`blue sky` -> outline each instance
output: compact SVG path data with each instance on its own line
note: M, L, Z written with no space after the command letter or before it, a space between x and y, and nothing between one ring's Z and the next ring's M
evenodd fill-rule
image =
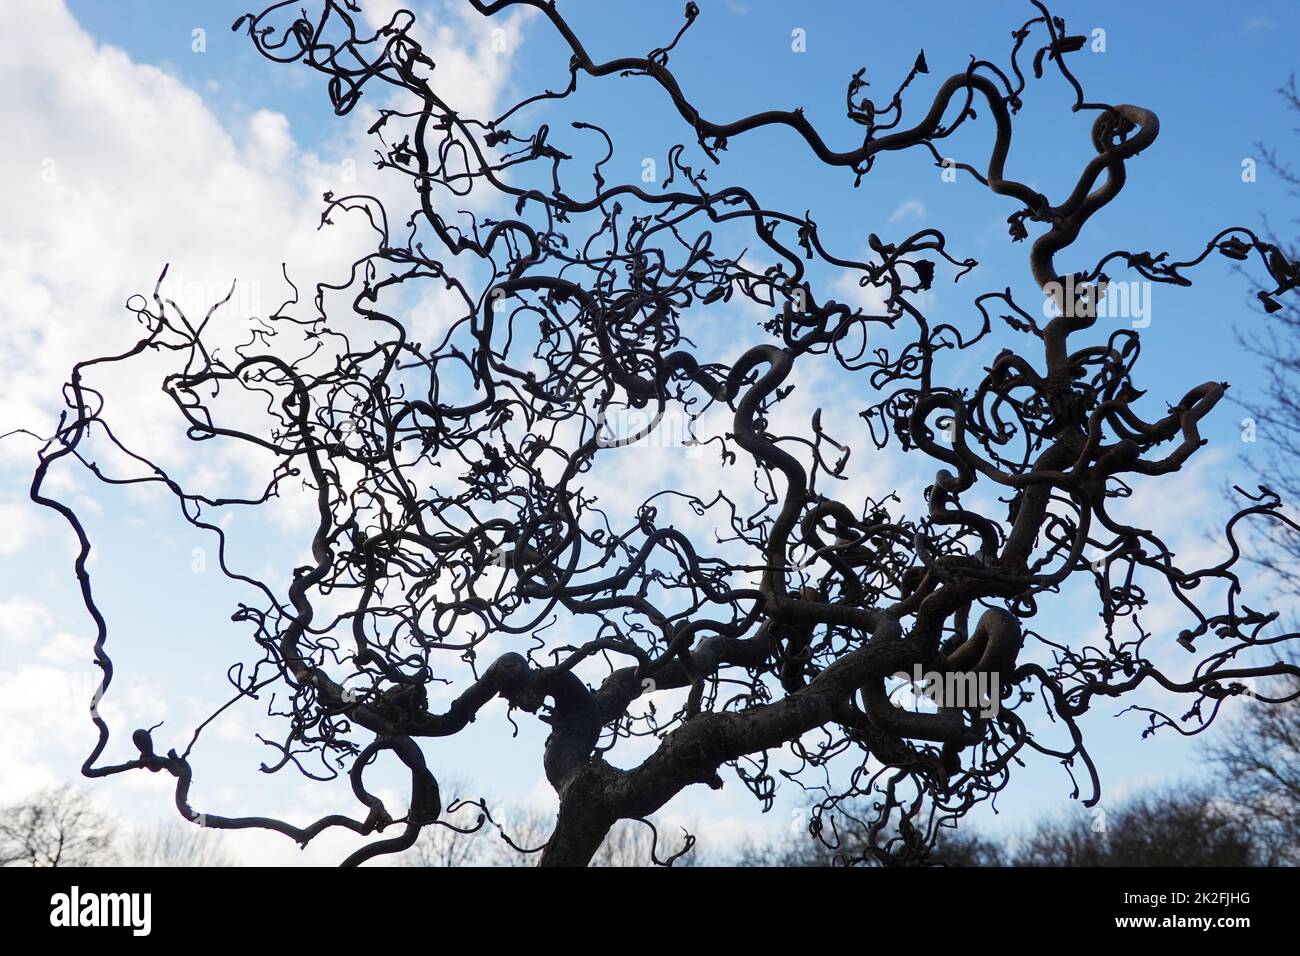
M296 275L326 275L354 237L316 233L320 194L352 171L366 181L363 112L340 120L307 70L266 63L230 25L246 2L53 0L17 15L27 25L0 38L0 111L23 131L0 162L9 189L0 200L0 278L18 292L0 305L7 346L0 362L0 430L47 427L68 364L129 334L125 295L150 288L164 261L192 282L195 301L252 272L253 295L270 300L280 260ZM1294 3L1213 4L1057 3L1072 32L1105 31L1105 51L1078 53L1070 63L1092 99L1147 106L1162 119L1159 141L1132 164L1125 193L1094 220L1065 265L1083 269L1114 247L1191 254L1223 226L1294 219L1283 189L1261 166L1256 182L1242 181L1242 160L1259 157L1258 139L1289 148L1295 122L1274 92L1294 68L1300 9ZM876 97L889 95L923 48L931 70L908 90L914 116L943 77L964 68L971 54L1003 63L1013 29L1034 14L1029 4L701 3L703 13L671 60L693 103L715 120L799 105L833 146L854 146L859 129L843 118L844 88L864 65ZM92 574L110 623L110 648L124 678L104 706L123 732L159 719L182 745L190 719L219 698L221 676L241 636L228 622L240 591L200 567L205 546L158 495L97 488L68 474L65 491L86 505L98 551ZM0 446L0 669L0 800L6 802L48 783L71 778L94 738L81 701L89 696L89 623L74 594L70 534L23 501L35 443L18 440ZM944 230L954 255L975 257L982 267L958 285L939 283L928 304L932 320L967 322L975 295L1009 286L1033 302L1023 244L1012 246L1004 222L1013 207L967 180L948 182L917 152L885 156L857 190L848 171L820 168L790 131L769 128L734 141L711 180L743 183L770 207L811 211L833 249L864 256L868 232L890 239L929 224ZM1246 397L1261 383L1257 364L1236 345L1234 329L1258 320L1245 306L1253 289L1219 260L1196 272L1193 290L1154 289L1139 376L1157 410L1200 381L1225 379ZM476 104L506 105L522 94L565 83L567 57L540 17L484 22L447 4L419 3L447 87ZM204 739L202 795L223 812L276 812L304 819L337 807L338 788L300 786L258 774L257 715L251 711ZM613 78L585 82L572 107L534 114L557 130L577 115L602 122L620 146L612 170L628 179L689 134L651 82ZM1193 549L1207 548L1203 532L1231 513L1218 492L1225 483L1250 481L1238 410L1224 404L1203 429L1211 447L1141 505ZM525 719L515 739L500 707L457 738L439 742L429 760L506 799L547 803L540 767L541 726ZM1070 188L1087 157L1087 120L1069 113L1072 91L1053 77L1030 85L1008 169L1052 197ZM1109 800L1133 787L1198 772L1196 747L1168 734L1140 741L1141 720L1101 707L1085 724ZM595 58L642 53L672 38L681 4L560 2ZM784 790L774 813L763 819L733 780L722 794L689 792L668 808L670 818L699 822L718 848L742 833L789 829L795 794ZM984 826L1005 829L1068 804L1069 780L1058 766L1039 759L1019 773ZM304 544L301 517L289 502L266 522L239 519L241 559L281 580ZM93 785L107 809L140 821L169 814L166 780L131 774ZM286 839L268 837L231 844L249 862L334 862L345 840L299 854ZM164 447L200 483L237 475L240 463L205 461L175 441ZM1096 629L1086 594L1065 596L1048 621L1062 631ZM825 402L851 421L870 399L825 382ZM965 161L986 156L989 132L976 123L953 149ZM725 328L707 332L701 347L727 350L737 333ZM490 29L510 28L505 54L488 49ZM147 401L121 382L124 408ZM806 53L790 48L795 29L805 31ZM882 466L902 486L922 480Z

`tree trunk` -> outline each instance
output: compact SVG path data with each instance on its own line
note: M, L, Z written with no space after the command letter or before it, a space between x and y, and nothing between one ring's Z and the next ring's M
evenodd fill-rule
M555 828L539 862L538 866L560 866L583 867L588 866L619 816L610 807L608 773L600 773L601 765L589 764L575 770L560 789L560 807Z

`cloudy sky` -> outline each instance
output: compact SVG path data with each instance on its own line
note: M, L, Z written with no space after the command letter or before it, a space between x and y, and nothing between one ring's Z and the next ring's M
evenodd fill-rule
M280 264L301 284L332 277L368 247L369 235L349 223L318 229L324 191L390 189L374 179L365 132L380 101L336 118L314 73L266 62L228 25L249 8L244 1L47 0L9 6L0 40L0 111L9 135L0 156L0 429L49 434L60 408L59 388L74 360L135 341L127 297L150 289L166 264L173 298L198 312L236 286L235 303L255 315L286 296ZM1260 139L1288 148L1293 124L1274 92L1293 67L1300 8L1281 2L1229 5L1062 3L1054 9L1078 32L1103 31L1104 49L1077 55L1074 67L1093 98L1151 107L1163 122L1159 142L1132 165L1127 193L1095 221L1077 248L1082 264L1115 247L1189 253L1223 226L1294 219L1279 183L1241 176ZM1001 63L1013 28L1033 14L1028 4L934 4L919 18L901 4L829 2L807 11L772 2L710 2L672 63L697 106L715 118L800 105L831 142L851 146L856 129L842 118L844 84L863 65L883 96L924 49L932 71L911 90L916 98L975 54ZM69 469L51 480L86 515L96 546L91 566L121 678L100 709L117 730L164 722L169 747L219 702L231 650L242 637L228 620L241 594L204 567L202 547L165 498L136 490L104 490ZM75 776L95 737L85 709L98 677L89 664L92 633L71 573L74 540L57 518L25 501L37 442L19 434L0 442L0 804ZM935 320L962 321L979 291L1029 288L1022 249L1007 241L1006 204L970 183L946 183L922 156L888 156L856 191L845 172L814 167L792 136L765 130L732 147L715 179L744 182L769 206L811 210L831 243L865 254L867 233L904 236L924 224L943 228L956 255L979 258L982 268L959 287L939 286L925 303ZM459 110L484 117L525 94L565 83L567 58L542 20L515 13L485 20L450 1L416 0L420 29L443 95ZM1142 383L1170 403L1202 380L1228 380L1243 398L1258 384L1258 371L1235 344L1234 330L1250 323L1249 286L1216 263L1199 273L1194 292L1155 290L1145 317ZM259 774L258 713L235 710L204 739L198 793L221 812L281 815L301 822L349 805L340 789ZM1211 559L1217 552L1205 533L1231 513L1222 486L1250 480L1247 462L1260 448L1241 442L1240 409L1222 406L1205 431L1212 442L1185 471L1130 504L1189 553ZM438 744L429 761L494 796L547 808L552 798L540 772L542 726L523 720L516 738L499 701L466 733ZM1079 173L1087 121L1069 114L1070 91L1057 81L1032 85L1010 169L1048 195L1060 195ZM617 79L587 87L573 106L611 130L626 179L689 135L648 82ZM1135 786L1197 773L1196 747L1170 735L1139 741L1143 720L1102 707L1085 722L1110 800ZM246 480L258 463L189 449L150 389L115 381L116 414L198 487ZM596 58L643 53L673 36L680 4L560 2ZM766 818L733 780L721 794L687 792L666 810L667 818L699 822L702 843L722 848L742 834L789 829L796 795L785 792ZM301 500L278 500L240 552L248 566L282 578L311 535ZM994 829L1065 807L1071 786L1062 768L1044 760L1028 766L982 823ZM169 780L131 773L92 785L104 810L141 822L171 815ZM625 460L626 472L599 476L616 503L688 474L699 463L666 455ZM280 837L238 835L229 846L245 862L337 862L350 838L325 836L304 853ZM883 458L856 479L867 492L920 490L927 477ZM1092 635L1101 631L1085 595L1064 597L1051 622ZM837 391L812 399L849 430L870 399ZM1172 634L1181 626L1174 608L1157 603L1143 623ZM439 322L433 296L412 304L413 330ZM731 348L742 334L723 328L702 339L702 348ZM386 22L398 3L361 0L372 22ZM987 131L971 131L964 159L987 150ZM492 213L489 197L471 197L464 206ZM755 315L734 315L752 331ZM842 298L865 294L845 284Z

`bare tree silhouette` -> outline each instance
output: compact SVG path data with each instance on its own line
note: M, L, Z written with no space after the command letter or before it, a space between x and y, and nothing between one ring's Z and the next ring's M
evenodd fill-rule
M1084 867L1111 866L1134 867L1200 867L1265 865L1275 863L1264 841L1258 840L1251 822L1206 787L1179 785L1140 793L1126 799L1103 815L1095 815L1078 810L1044 821L1006 850L1005 864L1019 866Z
M228 867L234 865L234 860L216 841L217 835L174 820L136 829L123 838L116 841L115 862L133 867Z
M1243 404L1251 419L1255 439L1263 438L1264 454L1259 468L1261 481L1289 502L1300 493L1300 311L1293 296L1281 301L1264 300L1255 307L1269 321L1252 323L1238 333L1240 342L1259 359L1265 375L1264 399L1247 398ZM1300 586L1300 538L1268 525L1263 529L1270 546L1251 556L1294 593ZM1300 175L1277 148L1257 142L1265 167L1285 186L1292 197L1300 201ZM1279 237L1273 224L1265 221L1265 237L1279 249L1280 261L1294 260L1300 251L1294 238ZM1289 112L1300 117L1300 94L1293 74L1279 91Z
M1290 698L1289 702L1279 705L1242 708L1227 724L1223 732L1217 734L1208 754L1222 782L1221 793L1249 823L1250 832L1269 861L1300 866L1300 695L1300 682L1289 676L1276 681L1282 686L1269 687L1268 693L1271 698Z
M1236 866L1275 865L1281 860L1272 837L1264 834L1258 820L1205 786L1180 784L1141 792L1119 802L1109 810L1084 811L1075 804L1071 811L1035 821L1029 828L997 838L966 827L942 830L926 862L934 866L989 867L1083 867ZM822 867L869 857L870 832L861 822L870 816L870 806L839 813L835 850L805 834L767 842L754 841L744 846L732 862L746 866Z
M1226 558L1208 567L1182 566L1157 531L1125 524L1110 509L1138 480L1174 474L1204 443L1198 426L1224 396L1225 382L1196 383L1153 418L1140 410L1138 331L1124 328L1089 338L1114 269L1175 288L1212 257L1257 258L1274 283L1259 294L1266 304L1297 286L1298 265L1247 228L1225 228L1186 255L1116 250L1092 265L1060 263L1086 224L1122 192L1130 162L1155 142L1160 124L1147 108L1088 101L1066 60L1085 43L1044 7L1016 29L1006 65L976 58L943 81L915 124L904 124L908 86L930 69L923 54L887 101L873 101L860 71L845 93L855 141L837 150L799 109L712 120L696 108L668 62L700 12L692 2L676 35L648 54L595 62L552 2L471 0L483 16L528 6L570 51L567 86L525 97L494 119L468 117L448 107L407 11L371 33L349 0L294 1L236 21L262 55L322 73L336 114L348 114L370 86L402 98L373 124L380 170L409 186L414 212L397 215L374 195L325 195L323 218L357 215L375 229L376 249L305 303L295 293L234 348L214 343L210 313L192 321L158 287L128 304L145 331L133 349L77 364L65 389L67 413L43 451L30 494L65 517L80 543L76 566L108 692L114 671L87 564L92 545L75 508L45 483L52 465L69 459L107 483L152 483L174 494L187 521L219 542L221 571L259 596L235 613L261 657L229 671L233 702L271 690L284 727L266 771L348 776L362 813L326 816L302 828L274 818L225 816L191 804L192 747L159 751L149 730L134 730L135 757L102 763L111 729L95 710L98 741L82 769L90 778L140 770L171 774L181 815L210 827L272 829L305 845L328 828L397 834L366 843L346 864L408 849L443 810L424 750L461 731L495 697L550 724L541 764L560 801L542 864L587 865L618 821L644 820L694 783L720 789L726 770L769 807L776 787L769 753L786 748L799 765L787 774L823 795L809 826L826 840L819 814L871 794L862 861L922 861L938 830L1005 788L1020 758L1033 750L1066 764L1086 805L1098 801L1100 783L1078 722L1094 705L1158 687L1182 716L1144 707L1151 726L1198 734L1249 678L1300 671L1251 653L1297 639L1244 601L1235 531L1247 519L1300 531L1272 493L1248 494L1225 528ZM1023 308L1007 288L976 295L969 329L926 319L923 295L940 275L961 279L978 263L954 256L937 228L871 244L869 261L827 248L813 218L764 207L746 187L714 184L728 142L773 127L814 164L843 169L856 184L883 154L910 151L1007 200L1012 241L1029 238L1028 271L1043 298ZM244 443L277 461L262 495L219 497L188 491L147 452L119 440L94 377L105 365L131 369L145 357L173 363L162 385L193 440ZM711 170L687 165L687 146L672 145L664 183L612 181L613 137L593 123L525 128L529 106L544 102L551 117L582 83L643 76L668 98ZM815 365L847 376L872 398L861 416L877 447L892 444L937 466L923 503L835 497L849 466L849 435L831 436L818 412L798 434L777 427L797 369ZM1077 111L1094 115L1089 142L1079 144L1075 187L1055 201L1010 174L1013 123L1031 82L1024 71L1070 84ZM624 513L603 505L590 489L593 473L667 421L695 421L723 415L725 431L699 443L713 462ZM311 558L283 589L228 563L222 511L252 508L302 482L315 494ZM1075 577L1095 583L1106 641L1032 628L1044 604ZM731 299L764 309L763 340L719 357L691 340ZM936 709L895 707L887 681L916 667L988 693L942 696ZM1000 321L1011 344L968 381L944 381L939 358L983 343ZM394 813L367 787L367 770L382 757L409 770L409 807ZM413 341L402 307L418 289L437 289L445 318L433 342ZM1193 622L1179 634L1144 632L1135 616L1161 589ZM818 274L845 269L882 295L877 310L829 299ZM940 151L960 129L987 126L994 145L980 162L948 160ZM448 210L473 189L513 202L508 220ZM428 688L467 662L475 675L444 710L430 707ZM1068 746L1040 741L1021 712L1031 704L1069 730ZM1162 671L1149 652L1179 642L1195 664ZM693 842L655 834L654 858L668 863ZM654 752L623 769L629 740L650 737ZM480 662L476 650L492 635L518 648ZM231 399L260 408L258 428L233 416ZM830 761L855 765L843 784L831 785ZM753 268L752 247L776 262Z
M42 790L24 801L0 810L0 865L39 867L70 867L104 865L112 860L111 849L113 832L111 823L93 808L86 794L65 786Z

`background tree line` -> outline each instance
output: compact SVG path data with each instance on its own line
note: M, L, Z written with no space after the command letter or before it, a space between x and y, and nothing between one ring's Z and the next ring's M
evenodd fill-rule
M0 866L69 867L117 865L151 867L214 867L235 865L232 859L220 846L213 835L198 828L170 821L151 827L131 827L109 818L94 808L86 792L66 786L44 789L25 801L0 809Z
M929 861L938 866L1295 866L1300 859L1300 702L1268 707L1247 697L1239 701L1237 718L1203 752L1209 765L1206 781L1149 790L1090 812L1080 808L1038 821L1024 831L995 837L969 825L946 832ZM146 829L124 826L93 810L85 793L67 787L48 790L0 812L0 864L14 866L229 866L234 862L209 831L173 822ZM535 865L537 853L554 826L550 813L525 807L484 814L480 803L467 800L474 786L461 780L449 786L456 807L444 819L450 826L430 827L398 861L401 865L435 867ZM851 826L852 807L848 814L837 816L834 827L839 853L805 832L728 848L704 840L677 858L674 865L789 866L833 866L844 853L860 857L867 835ZM686 839L679 828L625 821L611 831L592 863L599 866L647 866L683 850Z

